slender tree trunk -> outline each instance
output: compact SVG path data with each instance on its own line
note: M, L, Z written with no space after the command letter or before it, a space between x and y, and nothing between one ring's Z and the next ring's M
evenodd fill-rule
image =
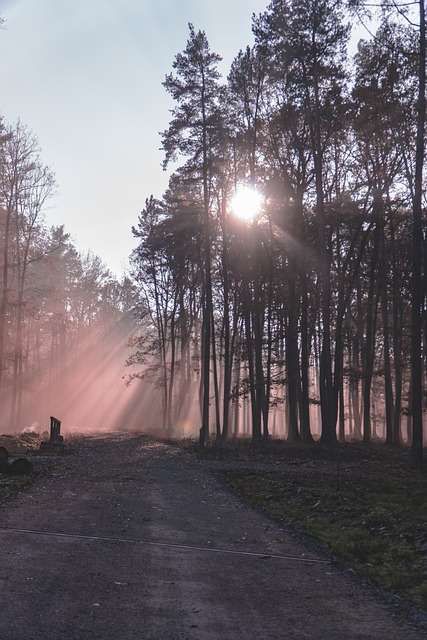
M9 270L10 232L12 212L12 201L10 201L6 209L6 215L5 228L3 242L3 256L2 279L2 290L0 302L0 395L3 387L3 375L5 360L6 331L7 325L7 317L9 290Z
M380 260L380 291L383 333L384 355L385 396L386 420L386 443L389 445L393 444L393 423L394 407L390 352L389 321L388 296L387 278L385 260L385 255L386 249L385 244L384 221L384 217L381 215L380 226L381 243Z
M269 432L262 428L263 414L263 410L265 398L265 380L263 362L263 326L262 297L261 288L258 279L260 275L256 274L254 285L254 299L252 320L254 336L255 377L255 398L256 424L254 427L253 436L255 440L260 438L263 434L266 439Z
M345 412L344 389L344 381L342 376L339 387L339 412L338 435L338 439L340 443L344 443L346 438L345 437Z
M248 309L245 315L245 323L246 343L248 362L248 371L250 391L252 422L252 437L255 441L260 439L262 434L261 425L261 415L260 406L258 402L256 386L257 382L256 377L254 358L253 338L251 324L251 315Z
M310 394L309 369L310 341L308 327L308 302L307 281L306 266L305 259L300 269L301 277L301 319L300 324L301 346L301 393L300 416L300 428L301 438L303 442L308 443L313 441L310 422Z
M371 442L371 396L375 357L375 337L377 310L379 292L375 294L375 288L379 246L379 242L378 223L375 232L374 244L371 259L371 263L368 294L367 298L366 329L366 337L363 361L363 438L364 442Z
M263 438L269 438L270 410L271 386L272 360L273 342L272 319L272 296L270 292L270 297L267 310L268 315L267 322L267 359L266 363L265 390L262 410L263 418Z
M420 23L419 42L418 93L415 179L413 211L412 266L412 335L411 344L412 414L412 441L411 452L412 464L417 467L422 465L423 460L422 377L422 353L421 346L422 324L421 275L422 245L422 217L423 173L425 138L426 102L426 29L424 0L419 0Z
M385 231L385 210L382 198L378 193L378 210L377 219L380 248L379 253L379 265L378 272L382 322L383 340L384 378L385 418L385 436L386 444L393 445L393 424L394 410L393 387L390 348L389 306L388 301L389 283L386 263L387 249Z
M168 388L168 396L169 400L168 405L167 420L166 431L169 436L173 431L173 417L172 417L174 389L175 383L176 357L176 326L175 319L176 307L174 307L171 317L171 341L170 368Z
M223 287L224 303L223 317L224 335L224 361L223 384L223 421L221 438L227 439L229 434L230 404L230 398L232 379L232 365L233 355L231 347L230 332L230 311L229 306L230 300L230 290L228 260L228 237L226 209L225 205L226 197L223 198L222 215L223 238L222 251ZM237 318L237 314L233 315Z
M336 411L334 411L331 344L331 313L330 309L331 301L330 258L328 250L326 217L323 188L323 158L321 136L319 92L317 78L314 79L315 100L314 123L314 159L316 190L317 216L317 228L318 234L320 267L319 272L321 288L321 321L322 339L320 359L320 394L322 423L321 440L324 444L331 444L336 442Z
M392 440L394 445L399 445L401 442L401 419L402 397L402 338L401 331L402 323L401 318L400 289L398 283L398 266L395 242L394 226L392 223L391 228L391 235L393 262L392 267L393 271L392 278L392 285L393 289L392 298L393 330L393 355L395 390L395 400L393 422L393 429Z
M300 438L298 427L298 396L299 374L298 349L297 318L296 300L295 267L291 261L289 267L290 272L289 287L289 316L287 324L286 354L286 358L288 385L288 440L291 442L298 442Z
M199 446L203 448L209 433L210 395L210 371L211 349L211 326L212 304L211 249L210 216L209 198L208 175L207 131L207 126L204 99L204 92L202 99L203 143L203 199L204 207L203 211L204 215L204 264L205 286L204 325L204 331L203 342L204 342L202 371L203 371L203 396L202 425L199 434Z
M219 391L218 370L216 352L216 346L214 326L213 311L212 313L211 321L212 333L212 351L213 373L214 390L215 400L215 415L216 437L218 440L221 436L221 430L220 407L220 395Z

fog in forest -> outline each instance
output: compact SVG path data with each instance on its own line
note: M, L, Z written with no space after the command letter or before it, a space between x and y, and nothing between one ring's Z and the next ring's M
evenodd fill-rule
M61 431L65 433L86 431L91 432L122 429L139 430L151 430L156 428L157 399L155 393L144 393L144 383L127 386L124 379L128 372L126 367L127 347L127 338L122 331L97 329L95 333L90 333L67 354L58 354L56 361L50 363L31 382L30 388L24 390L22 402L22 413L18 423L8 425L13 397L12 389L8 389L3 395L0 417L3 432L28 430L40 433L49 429L50 416L56 416L62 423Z
M218 71L219 55L212 53L207 35L190 24L186 48L176 58L162 86L174 101L170 122L160 137L165 156L163 169L173 169L165 194L149 195L131 231L137 242L130 259L130 275L118 282L96 256L79 254L63 227L46 229L41 215L56 186L53 173L42 164L36 139L22 124L4 127L0 204L0 417L3 431L46 430L52 414L61 421L64 431L145 430L168 435L231 438L282 438L292 442L382 441L395 445L411 442L419 464L425 427L426 277L423 183L415 169L423 164L414 142L425 131L415 118L418 75L413 63L414 32L395 21L380 23L376 37L361 44L355 59L348 59L349 28L340 5L312 7L298 2L289 13L286 3L274 3L254 21L255 46L237 54L225 84ZM237 211L236 198L239 188L244 196ZM403 52L397 61L391 52Z

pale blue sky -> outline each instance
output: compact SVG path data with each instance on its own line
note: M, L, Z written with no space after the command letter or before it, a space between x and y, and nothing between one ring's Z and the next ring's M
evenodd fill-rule
M48 224L64 224L80 251L91 249L119 276L134 245L131 229L150 194L161 197L167 184L167 176L161 169L162 156L159 132L168 127L171 103L161 83L171 70L174 56L185 48L188 36L188 22L205 31L212 49L223 57L222 72L226 75L232 60L239 50L252 42L251 15L265 10L268 0L63 0L0 0L0 15L5 19L5 29L0 31L0 113L9 125L20 119L40 140L43 162L54 170L59 185L58 192L47 214Z

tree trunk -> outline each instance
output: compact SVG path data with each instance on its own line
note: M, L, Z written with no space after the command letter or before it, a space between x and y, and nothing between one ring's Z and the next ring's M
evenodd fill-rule
M313 442L310 421L310 397L309 368L310 344L308 326L308 303L307 278L305 260L304 260L300 270L301 276L301 318L300 325L301 347L301 401L299 410L300 414L300 428L301 438L303 442L308 443Z
M401 331L402 323L401 316L400 289L398 283L398 264L396 252L394 229L394 225L391 223L391 236L393 263L392 284L393 289L392 294L393 333L393 351L395 395L392 441L395 446L401 444L401 419L402 397L402 335Z
M316 215L319 247L319 277L321 289L321 309L322 339L320 359L320 393L322 424L321 441L325 444L331 444L336 442L336 413L334 409L332 370L331 339L331 315L330 311L331 299L330 258L328 250L326 216L323 189L322 165L323 161L320 118L319 91L317 78L315 76L314 81L315 100L314 111L314 130L313 141L316 193Z
M298 396L299 374L298 349L297 317L296 298L296 289L294 265L290 261L289 268L290 273L289 286L289 316L287 324L286 355L286 361L288 384L288 441L293 442L298 442L300 438L298 427Z
M412 335L411 342L412 416L412 437L411 454L412 464L417 467L421 466L423 461L422 376L422 352L421 347L422 325L421 274L422 246L423 237L422 228L423 169L424 159L426 107L426 32L424 0L419 0L419 7L420 21L418 85L417 122L415 179L413 210L412 267Z
M379 281L383 331L384 357L385 397L386 419L386 444L390 445L393 444L393 424L394 408L392 378L391 368L390 349L389 324L388 293L388 283L385 260L386 258L386 249L384 224L384 213L379 217L380 241L381 248L380 252L379 275Z

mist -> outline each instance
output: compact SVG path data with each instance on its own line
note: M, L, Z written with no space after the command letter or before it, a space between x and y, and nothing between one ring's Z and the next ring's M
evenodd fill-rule
M38 376L34 377L29 386L23 392L21 415L18 422L10 424L9 419L13 397L13 391L10 387L3 394L0 417L3 432L16 432L26 429L41 433L49 428L49 419L52 414L62 422L61 432L82 431L93 432L123 429L132 430L155 430L158 426L158 398L155 392L143 383L127 386L124 379L127 373L126 364L128 353L127 343L130 336L125 333L122 326L114 326L107 329L100 327L87 332L85 337L46 361Z

